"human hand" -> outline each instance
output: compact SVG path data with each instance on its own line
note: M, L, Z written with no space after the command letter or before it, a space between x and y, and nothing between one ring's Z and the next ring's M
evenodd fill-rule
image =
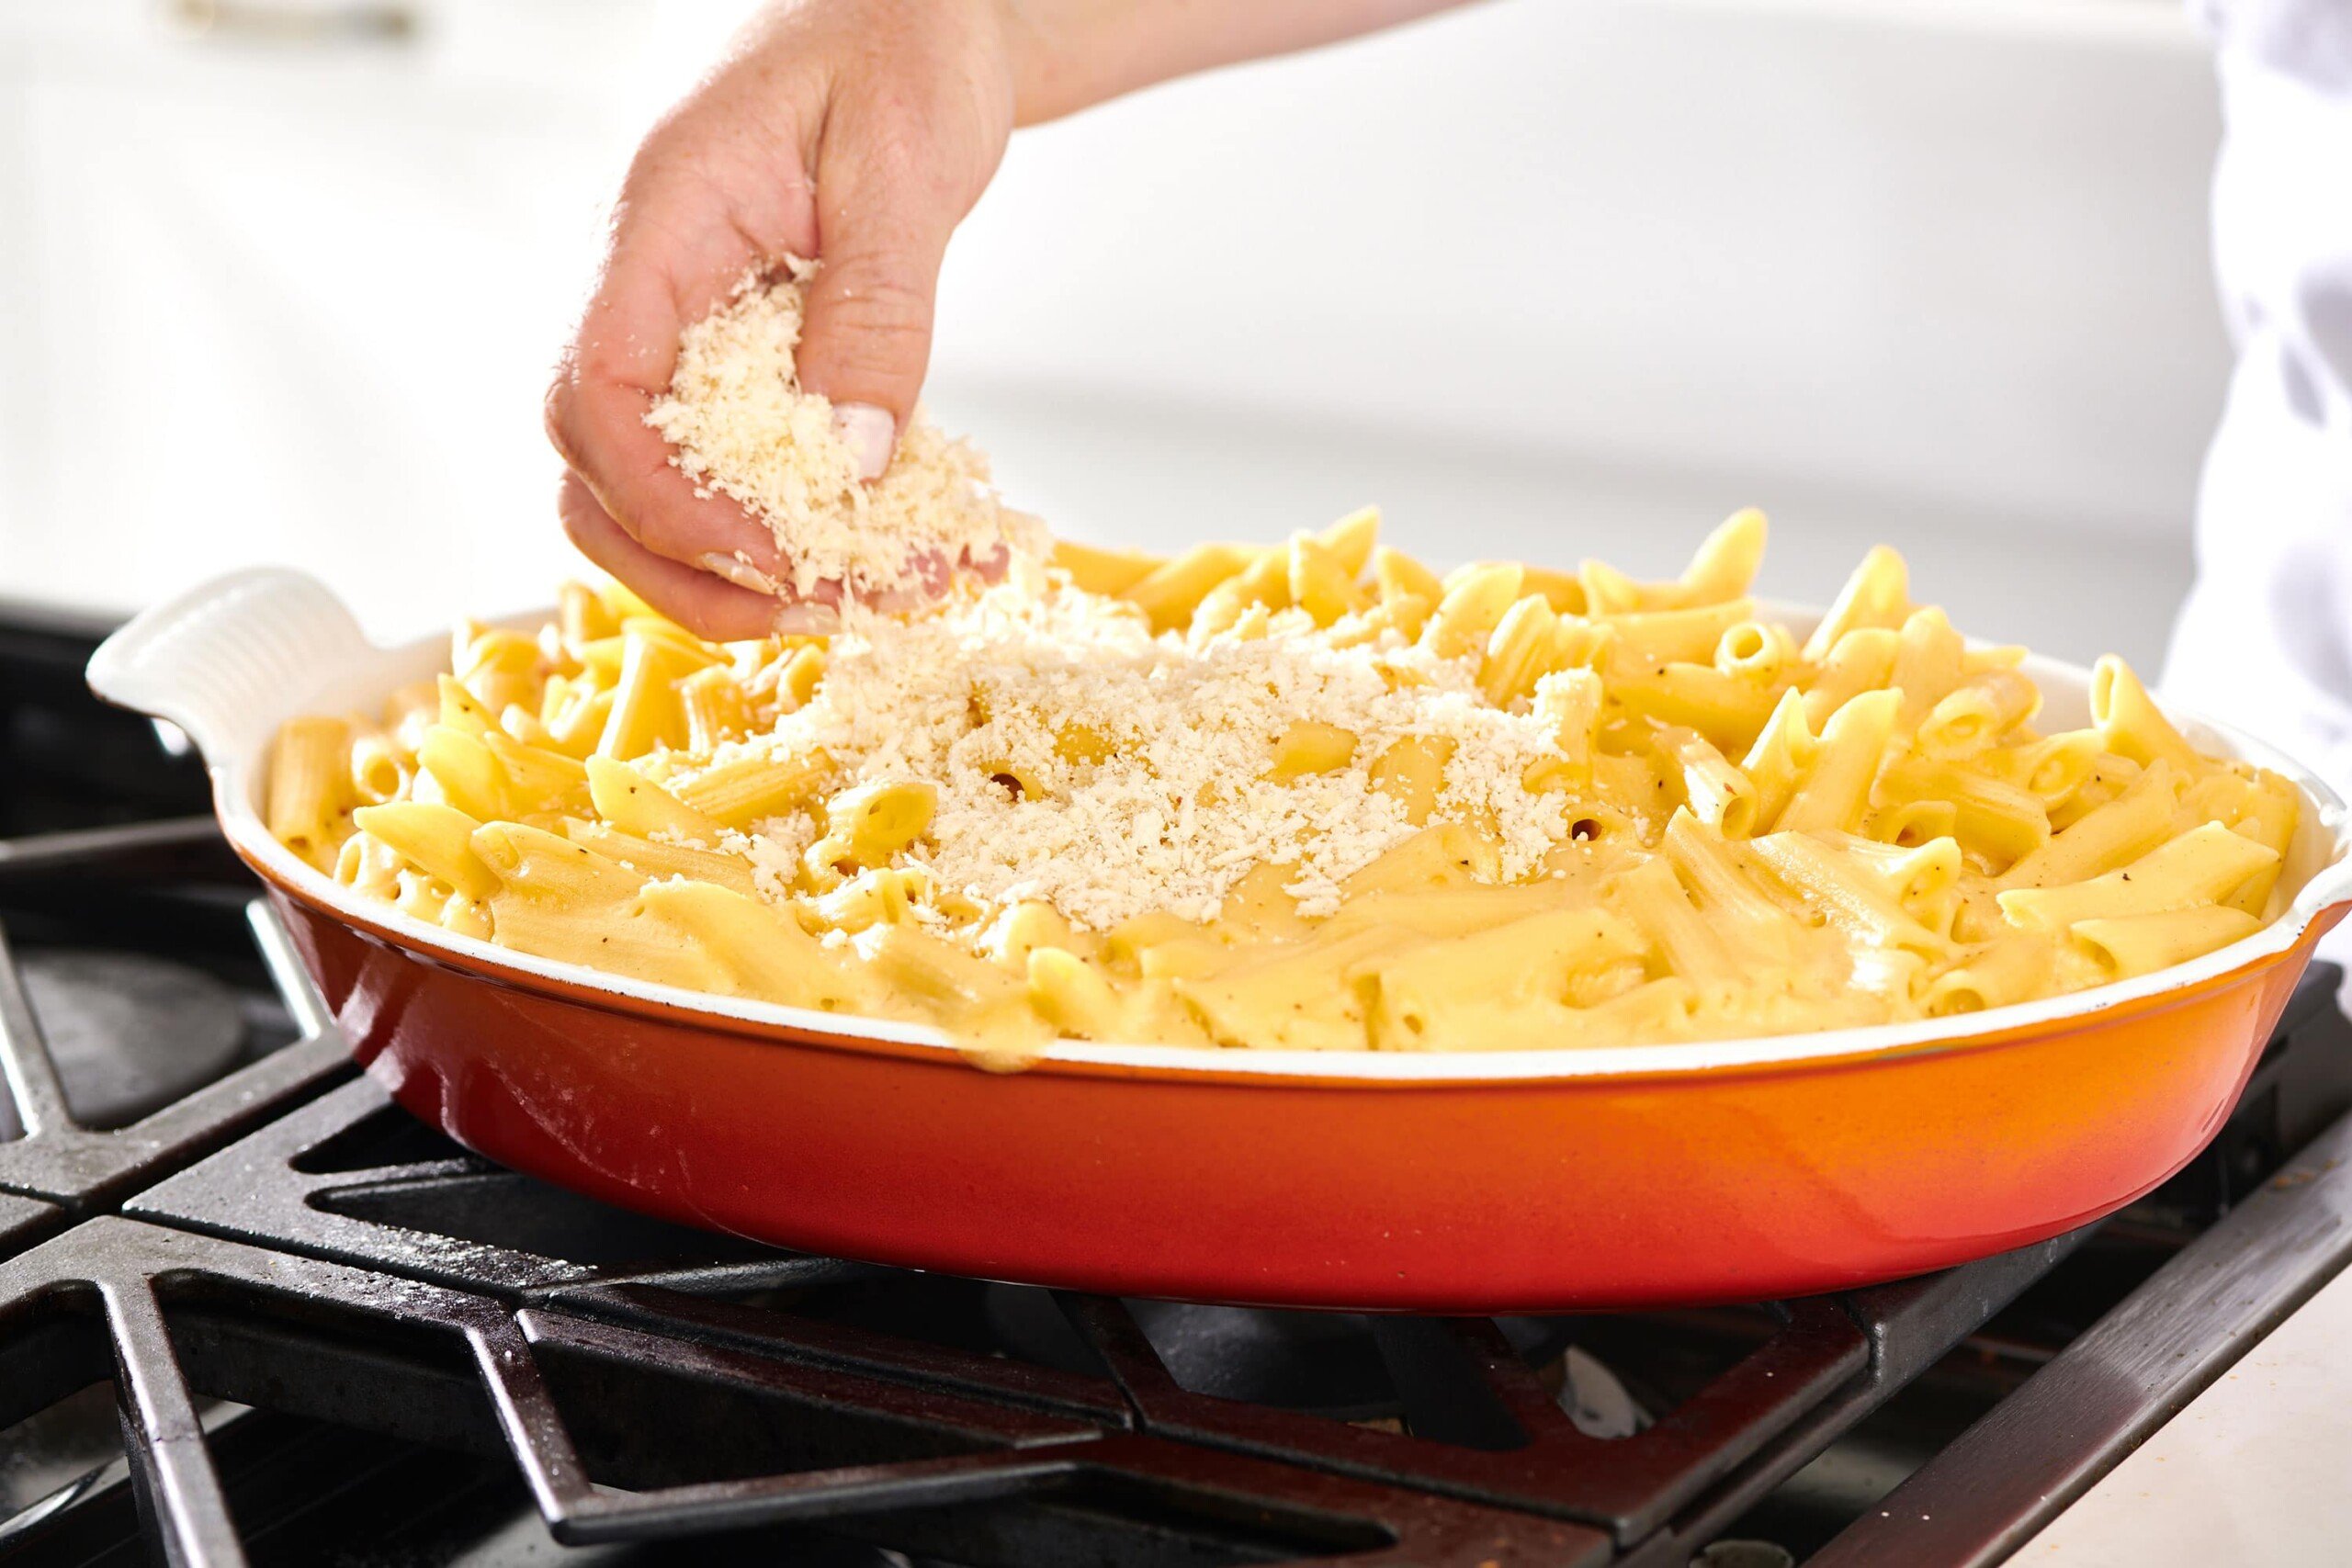
M568 465L560 504L566 531L582 552L681 624L710 638L746 638L808 624L811 608L774 590L791 578L769 528L722 494L698 496L644 414L672 380L681 331L725 300L741 276L790 254L818 257L797 360L801 386L833 401L835 427L871 479L881 472L916 402L931 344L933 288L946 241L997 167L1014 120L1016 20L1001 0L813 0L764 12L718 69L646 137L616 205L602 275L547 400L547 430Z
M796 255L819 259L797 356L799 383L834 402L838 431L877 476L911 413L929 355L934 283L948 236L992 176L1014 124L1042 121L1157 81L1236 61L1297 49L1407 20L1455 0L778 0L743 33L725 61L646 138L616 202L601 278L547 400L547 429L568 465L560 506L567 531L583 552L676 621L707 637L728 640L807 626L812 608L773 591L790 580L771 531L723 495L698 496L643 416L671 382L682 331L724 300L744 274ZM932 559L908 564L935 592L956 563ZM812 600L838 600L839 584L824 584Z

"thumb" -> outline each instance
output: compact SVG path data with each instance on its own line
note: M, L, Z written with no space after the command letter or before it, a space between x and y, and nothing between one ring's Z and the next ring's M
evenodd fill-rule
M926 371L932 340L936 282L946 243L961 209L912 165L897 169L887 153L817 179L820 268L808 288L797 365L802 387L833 401L835 430L858 456L864 478L878 478L912 412Z

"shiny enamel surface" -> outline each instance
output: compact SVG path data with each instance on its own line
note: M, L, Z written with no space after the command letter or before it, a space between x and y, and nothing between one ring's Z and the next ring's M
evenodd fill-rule
M1825 1290L1937 1268L2056 1234L2126 1203L2186 1163L2230 1110L2313 941L2158 1004L1957 1048L1688 1073L1376 1086L1345 1075L1134 1075L1112 1065L1049 1061L1020 1075L987 1075L954 1058L810 1040L787 1029L620 1013L590 988L499 980L426 958L279 890L298 944L362 1062L410 1111L498 1161L629 1208L820 1253L1123 1294L1339 1307L1487 1313L1750 1299Z
M493 1159L621 1205L810 1251L1117 1293L1337 1307L1461 1312L1615 1307L1774 1296L1850 1285L1937 1268L2058 1233L2132 1201L2186 1163L2228 1113L2317 938L2346 909L2345 808L2319 780L2257 742L2206 724L2193 737L2292 776L2311 806L2294 855L2301 891L2273 925L2202 960L2132 982L1963 1019L1767 1040L1448 1056L1233 1052L1066 1043L1022 1074L982 1073L932 1031L668 990L456 938L339 888L270 841L254 807L267 739L284 716L351 704L428 669L441 644L374 649L314 583L253 573L142 616L93 662L94 686L183 724L206 751L229 840L266 880L356 1055L411 1111ZM2053 711L2080 703L2086 672L2037 660Z

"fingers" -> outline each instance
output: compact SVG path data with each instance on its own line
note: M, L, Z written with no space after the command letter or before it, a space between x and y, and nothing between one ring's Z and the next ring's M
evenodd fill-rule
M1002 581L1009 571L1012 558L1011 546L1000 543L977 555L967 549L963 556L963 565L966 570L981 581L992 584Z
M722 300L737 280L767 259L719 205L720 198L705 180L662 167L655 149L649 149L651 170L634 171L615 219L615 232L604 273L546 403L546 430L567 464L582 479L606 515L651 555L691 565L711 556L730 561L742 558L752 570L772 581L785 573L771 531L723 495L697 496L694 484L671 464L672 449L643 419L674 372L680 332Z
M895 614L917 610L944 597L953 578L952 563L943 552L933 550L913 555L905 561L902 585L876 592L857 593L858 602L872 609Z
M831 399L838 430L868 478L879 476L910 415L931 351L933 299L946 240L1001 157L1012 115L1012 80L993 11L884 7L848 20L830 7L783 7L649 140L632 167L615 217L606 266L547 402L547 431L575 477L565 488L565 526L590 555L687 624L740 635L791 578L772 532L728 498L698 494L645 418L675 371L680 333L724 300L735 283L788 254L818 257L798 358L801 384ZM821 584L794 614L839 600L840 584Z
M913 409L926 371L932 342L935 288L946 242L969 203L961 189L928 170L908 139L877 130L869 115L862 121L844 115L839 123L855 130L829 130L818 168L817 200L821 266L810 285L797 365L803 387L830 398L835 406L835 430L858 456L865 478L878 478Z
M658 556L636 541L609 515L577 473L569 473L563 480L558 505L567 535L590 560L633 589L658 611L696 635L714 641L741 640L820 628L831 619L831 611L820 605L781 604L770 594L730 583L710 570Z

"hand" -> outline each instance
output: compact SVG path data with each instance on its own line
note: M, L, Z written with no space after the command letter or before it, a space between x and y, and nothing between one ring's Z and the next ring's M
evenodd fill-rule
M647 137L616 202L601 278L547 400L548 432L569 466L560 504L567 532L584 553L681 624L713 639L745 638L808 626L811 606L778 599L769 589L787 578L771 532L725 496L697 497L643 415L670 382L681 332L723 300L746 272L792 254L819 258L797 363L803 386L833 400L838 429L877 476L912 409L927 364L935 280L948 236L992 176L1014 123L1035 123L1183 73L1313 44L1405 20L1453 0L780 0L753 22L721 65ZM947 562L916 565L944 581ZM811 597L838 599L837 583Z
M860 456L868 479L880 474L918 396L931 344L933 288L947 239L996 170L1014 119L1013 15L1000 0L814 0L765 12L718 69L645 139L616 202L601 277L546 402L547 430L568 465L560 506L567 533L585 554L682 625L714 639L754 637L808 624L810 607L778 599L766 585L789 579L770 530L722 494L698 497L643 415L670 382L681 332L723 300L743 274L790 254L820 257L797 359L802 386L833 400L836 429Z

